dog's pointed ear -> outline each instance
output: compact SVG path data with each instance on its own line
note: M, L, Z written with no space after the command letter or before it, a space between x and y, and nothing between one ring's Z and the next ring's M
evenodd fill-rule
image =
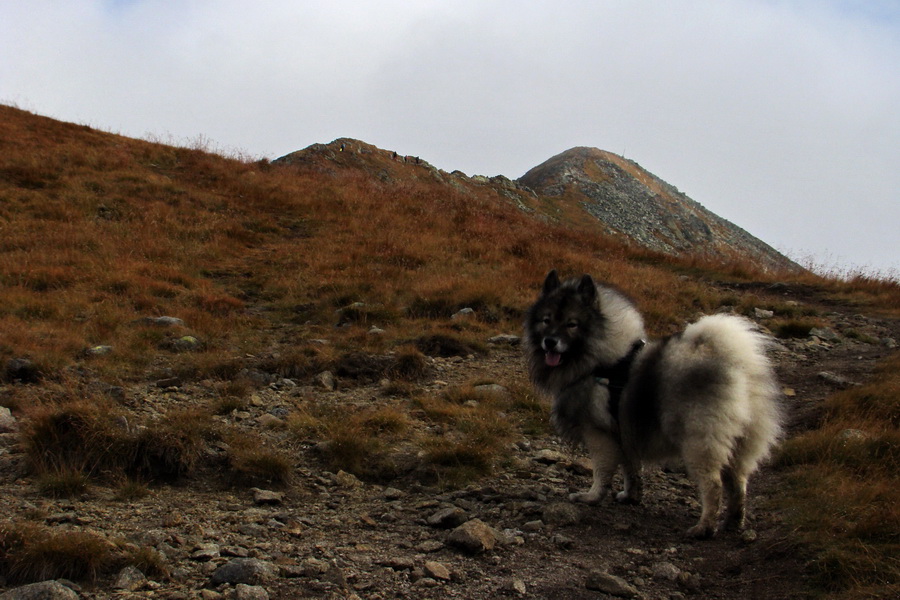
M556 270L552 269L548 274L544 282L542 292L543 295L547 295L552 292L560 286L560 281Z
M584 274L581 279L578 286L577 291L581 295L584 302L589 305L593 305L596 297L596 286L592 277L588 274Z

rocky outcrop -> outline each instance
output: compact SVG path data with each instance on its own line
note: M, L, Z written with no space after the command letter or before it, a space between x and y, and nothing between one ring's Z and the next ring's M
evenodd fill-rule
M674 187L649 172L636 163L617 155L594 148L578 147L566 151L533 168L517 181L539 195L580 204L586 212L602 222L611 232L622 235L643 247L669 254L696 253L723 257L748 256L768 267L793 270L800 267L766 244L735 225L711 212Z

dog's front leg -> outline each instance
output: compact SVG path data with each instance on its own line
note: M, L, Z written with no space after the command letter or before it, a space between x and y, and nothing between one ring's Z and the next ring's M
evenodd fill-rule
M593 504L599 502L609 491L612 478L619 464L621 464L623 459L619 445L613 437L604 433L593 430L584 433L584 442L592 461L592 486L588 491L570 494L569 499L572 501Z

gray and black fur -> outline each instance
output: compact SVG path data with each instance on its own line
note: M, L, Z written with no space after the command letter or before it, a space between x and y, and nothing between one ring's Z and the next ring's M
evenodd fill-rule
M746 482L780 437L782 419L778 403L778 387L765 351L768 341L750 322L740 317L720 315L704 317L675 336L647 342L642 319L634 303L625 294L608 285L598 284L588 275L562 282L554 271L550 271L537 302L527 312L524 341L531 379L537 389L553 397L552 421L565 440L585 446L593 461L593 484L589 491L571 495L571 500L594 503L607 494L613 474L622 465L625 489L616 496L620 502L640 502L642 493L640 472L642 462L681 457L700 490L702 513L699 521L688 533L698 538L713 535L723 492L725 496L724 526L740 528L744 523Z

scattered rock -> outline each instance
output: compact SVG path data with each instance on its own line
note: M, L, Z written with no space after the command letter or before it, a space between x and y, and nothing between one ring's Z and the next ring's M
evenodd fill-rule
M458 507L453 506L446 508L440 510L428 517L426 521L431 527L448 528L453 528L462 525L468 518L466 512Z
M637 589L621 578L601 570L592 570L589 574L585 584L586 588L592 590L619 597L628 598L635 598L639 597L639 593Z
M868 441L872 436L863 430L855 429L845 429L837 434L837 440L844 445Z
M574 504L567 502L555 502L546 506L543 511L543 522L550 525L559 526L567 526L576 524L580 522L582 518L581 510Z
M327 390L332 391L336 389L337 385L334 375L331 371L324 371L314 376L314 381L321 387Z
M5 368L5 377L7 381L29 384L38 383L42 377L39 367L33 362L26 358L13 358L7 361Z
M155 385L160 388L164 389L177 388L184 384L180 377L168 377L156 381Z
M113 352L113 347L106 345L100 345L87 348L83 351L83 355L87 357L101 356L109 354Z
M475 311L472 308L466 307L451 315L451 320L457 320L474 314Z
M810 337L814 337L827 342L835 342L840 340L840 336L832 329L827 327L821 328L812 328L809 333Z
M527 588L525 582L521 579L513 579L505 582L502 589L507 592L516 594L520 596L525 596L527 592Z
M16 418L11 413L10 409L4 406L0 406L0 433L11 433L18 430L18 424Z
M284 498L284 493L256 488L251 489L254 495L254 503L257 505L278 505L282 503Z
M157 317L143 317L136 320L133 323L141 325L148 325L160 327L168 327L183 326L184 322L182 319L169 316L161 316Z
M826 371L817 373L817 377L825 382L838 387L845 388L862 385L851 381L839 375Z
M754 308L754 317L758 319L769 319L774 317L774 311L757 308Z
M424 565L424 570L427 576L437 580L448 581L452 578L449 569L442 563L434 561L426 561Z
M115 589L130 591L136 591L145 585L148 581L144 573L134 566L127 566L119 572L113 587Z
M201 350L204 345L198 338L190 335L185 335L180 337L167 340L161 343L159 347L162 349L180 353L181 352L189 352Z
M43 581L8 590L0 595L0 600L78 600L78 594L70 588L57 581Z
M235 586L234 592L231 597L235 600L269 600L270 597L267 591L261 586L254 586L241 583Z
M502 345L516 346L520 345L521 341L520 336L508 334L502 334L488 338L487 342L491 344Z
M204 543L197 546L191 555L191 559L196 561L203 562L209 561L220 556L221 551L219 545L212 543Z
M355 489L363 487L363 482L359 480L356 476L350 473L340 470L334 476L335 483L340 487L348 489Z
M566 456L562 453L554 450L546 449L542 449L534 456L534 460L543 464L554 464L566 461Z
M671 581L676 581L681 573L680 569L670 562L665 561L663 562L655 563L650 567L653 577L659 579L665 579Z
M470 554L475 554L490 550L496 546L498 539L498 533L492 528L479 519L472 519L452 531L446 540L448 544Z
M211 585L216 586L225 583L236 585L240 583L255 585L274 578L278 572L277 568L271 563L253 558L236 558L222 565L214 571L211 577Z

